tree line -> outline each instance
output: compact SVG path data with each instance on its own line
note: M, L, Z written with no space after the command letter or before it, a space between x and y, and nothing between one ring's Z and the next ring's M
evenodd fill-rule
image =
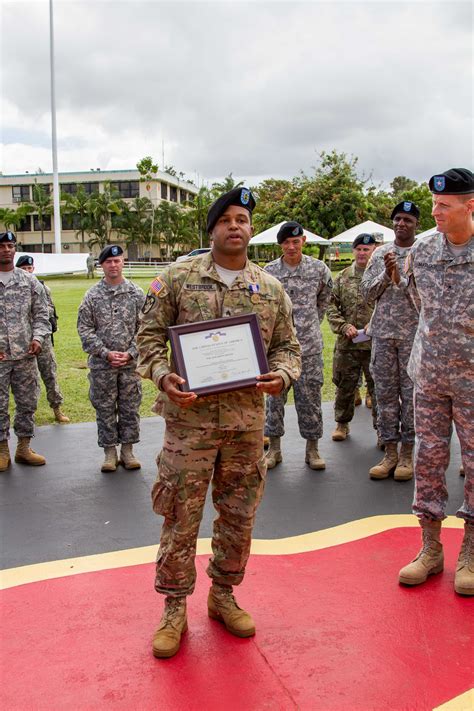
M313 232L325 238L331 237L359 223L369 219L391 227L390 214L393 206L402 200L412 200L420 208L420 230L424 231L435 225L431 215L431 195L427 185L403 176L394 177L388 190L375 184L370 176L358 176L356 157L335 150L320 153L318 163L309 175L303 172L289 180L270 178L251 188L258 202L253 217L256 234L284 220L296 220ZM206 231L206 218L209 207L220 194L239 185L229 173L223 181L201 186L192 199L180 205L163 200L156 205L147 197L138 197L125 201L109 182L104 183L103 192L88 194L80 183L74 194L65 193L61 195L61 214L70 217L70 223L84 246L102 248L118 236L129 246L134 245L144 254L150 254L152 246L156 247L158 258L169 258L198 246L209 246ZM34 212L41 230L43 248L46 219L53 214L52 198L44 185L34 183L31 202L20 205L17 210L6 208L0 209L0 220L7 229L18 229L26 216ZM158 166L149 155L137 162L141 182L148 184L156 177ZM176 175L173 166L166 166L166 172Z

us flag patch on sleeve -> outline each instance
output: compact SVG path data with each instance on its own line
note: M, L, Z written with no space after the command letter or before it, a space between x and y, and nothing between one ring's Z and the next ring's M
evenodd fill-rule
M163 282L159 278L155 278L150 285L149 290L158 295L164 286Z

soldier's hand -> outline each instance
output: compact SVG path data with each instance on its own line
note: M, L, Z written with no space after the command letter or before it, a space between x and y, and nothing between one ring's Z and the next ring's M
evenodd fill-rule
M29 347L28 352L29 355L38 355L41 351L42 350L41 345L38 341L34 340L33 339Z
M107 359L111 366L115 368L121 367L127 364L130 358L130 354L122 352L110 351L107 355Z
M347 339L351 340L356 337L358 333L357 328L351 324L349 324L349 325L346 329L344 334Z
M198 396L193 392L184 392L179 389L178 386L185 383L186 381L175 373L170 373L163 377L160 384L161 390L166 393L171 402L172 402L180 407L185 408L191 406Z
M268 372L268 373L256 376L258 383L257 381L256 388L268 394L273 395L278 395L284 388L284 381L282 377L278 373L272 372Z
M391 278L394 270L397 266L397 260L396 256L393 252L389 252L384 254L384 258L385 268L387 275Z

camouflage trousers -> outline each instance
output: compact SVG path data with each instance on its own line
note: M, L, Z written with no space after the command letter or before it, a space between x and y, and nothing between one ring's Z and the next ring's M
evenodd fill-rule
M318 440L322 437L323 431L321 404L321 390L324 378L322 354L318 353L302 357L302 367L300 379L293 383L294 400L300 434L305 439ZM266 411L265 436L282 437L284 433L284 409L288 398L289 388L277 396L267 396L266 401Z
M0 361L0 442L8 438L10 429L9 404L9 397L10 387L13 394L15 405L14 432L18 437L34 437L34 417L37 407L40 389L36 357L28 357L20 360Z
M333 382L336 386L336 391L334 409L336 422L349 423L353 419L355 407L354 400L355 390L362 385L362 372L365 376L368 392L372 399L372 408L373 426L377 430L377 411L374 384L370 371L371 351L366 349L354 350L344 350L335 348L333 360Z
M52 409L61 405L64 399L59 387L57 376L57 364L53 346L50 337L46 337L43 342L42 350L37 357L38 368L42 379L44 383L48 402Z
M123 443L135 443L139 441L139 411L142 395L141 382L134 369L94 369L89 372L90 389L89 394L91 403L95 409L98 429L98 445L103 448Z
M177 597L193 593L196 577L195 559L197 539L208 487L212 480L212 500L218 516L213 525L212 552L207 573L217 583L233 586L242 581L250 551L252 533L256 512L264 491L266 470L263 453L263 434L261 430L251 431L201 430L167 423L162 450L158 458L158 475L152 490L153 510L164 518L156 566L155 588L159 593Z
M412 347L412 341L403 341L396 339L380 339L374 338L372 342L370 370L374 381L377 404L377 424L378 434L384 442L395 442L414 443L413 384L407 373L407 367Z
M474 389L458 387L456 392L424 392L416 387L414 397L416 438L414 459L415 485L413 511L420 519L431 520L441 520L445 518L445 512L448 496L445 473L449 464L450 454L450 444L454 422L461 446L462 461L465 473L464 488L464 501L456 516L474 523Z

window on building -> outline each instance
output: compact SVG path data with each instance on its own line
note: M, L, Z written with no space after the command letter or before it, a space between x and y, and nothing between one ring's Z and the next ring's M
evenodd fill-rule
M62 228L64 230L72 230L76 231L80 229L80 216L75 214L69 215L65 214L61 216Z
M61 191L62 192L68 194L76 194L77 190L77 184L75 183L65 183L60 185Z
M30 185L19 185L17 186L12 186L12 194L13 202L26 202L30 200Z
M170 185L170 200L174 202L177 202L177 187L175 186Z
M51 229L51 216L46 214L43 218L43 231L50 231ZM37 215L33 215L33 227L34 231L40 232L41 230L41 226L39 222L39 216Z
M18 231L20 232L24 232L31 231L32 227L31 226L31 217L32 216L28 215L24 217L23 217L20 222L18 226Z
M134 198L139 196L139 181L119 181L111 183L111 188L119 192L121 198Z
M168 200L168 184L163 182L161 184L161 198L165 200Z
M79 183L81 184L86 194L95 194L99 192L99 183L97 182L87 182L83 183Z

